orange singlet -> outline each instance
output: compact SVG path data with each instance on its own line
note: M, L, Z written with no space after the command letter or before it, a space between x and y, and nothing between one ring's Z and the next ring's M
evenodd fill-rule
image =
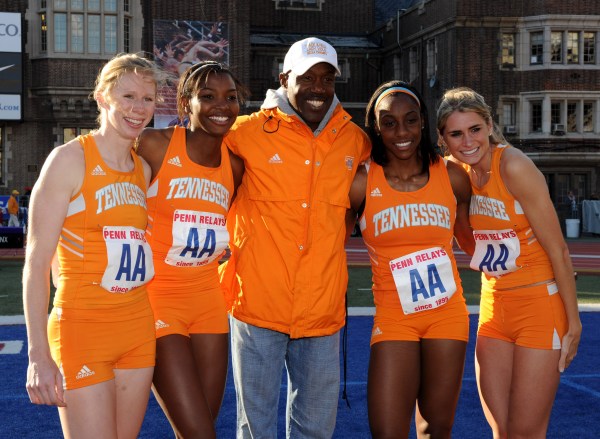
M502 154L509 146L499 145L493 149L490 179L481 189L473 185L470 209L470 222L473 228L476 247L470 266L474 269L482 271L482 291L478 334L515 343L520 346L544 349L560 349L560 341L566 330L567 322L563 304L555 284L551 263L545 251L537 239L521 206L508 190L501 178L500 165Z
M156 276L148 288L150 299L155 315L156 336L161 337L169 334L214 333L228 333L228 326L225 302L218 278L218 262L228 245L229 235L226 226L226 217L234 188L233 176L228 151L225 145L221 145L221 165L216 168L205 167L190 161L186 151L186 129L175 127L163 162L148 191L148 207L149 213L148 238L153 251Z
M376 312L371 344L386 340L404 340L417 341L423 338L436 338L468 340L468 314L452 249L453 233L456 214L456 202L444 160L440 160L429 167L429 180L425 186L414 192L401 192L392 188L387 181L382 167L372 162L369 166L365 209L360 221L363 238L369 251L373 276L373 289Z
M71 199L58 243L57 251L59 263L58 285L52 312L48 324L49 340L53 358L62 370L65 388L70 389L87 386L114 378L113 369L150 367L154 365L154 335L152 329L152 313L144 285L154 277L151 251L145 240L145 231L147 220L144 171L139 158L132 152L134 167L132 172L121 172L110 169L103 160L91 134L79 137L85 156L85 175L80 192Z

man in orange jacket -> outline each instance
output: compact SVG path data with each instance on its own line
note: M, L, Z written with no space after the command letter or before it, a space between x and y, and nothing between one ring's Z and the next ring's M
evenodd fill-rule
M231 329L233 369L238 403L238 438L277 437L277 411L283 367L287 368L288 384L286 431L289 438L330 438L334 432L339 392L339 330L344 326L347 271L344 241L346 236L345 217L349 202L349 190L358 165L368 157L370 150L368 138L343 109L335 94L335 78L340 74L335 49L325 41L315 38L307 38L292 45L285 57L279 90L269 90L260 111L240 118L225 139L229 148L244 160L246 171L228 220L231 236L231 257L222 271L224 288L229 291L232 319Z
M20 194L15 188L12 192L7 204L7 209L9 216L8 227L19 227L20 223L18 218L19 208L19 204L16 197Z

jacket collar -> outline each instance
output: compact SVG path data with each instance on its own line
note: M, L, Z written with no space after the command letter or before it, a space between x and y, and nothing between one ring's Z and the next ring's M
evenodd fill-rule
M305 121L297 113L290 104L284 87L281 87L277 90L271 89L267 90L266 97L261 107L262 110L278 108L280 112L290 117L295 117L304 124L306 125ZM313 133L315 137L319 135L329 122L336 108L340 103L336 95L334 95L331 105L318 127Z

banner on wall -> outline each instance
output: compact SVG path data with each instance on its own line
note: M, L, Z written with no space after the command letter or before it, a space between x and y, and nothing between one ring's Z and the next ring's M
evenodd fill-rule
M22 120L22 45L21 14L0 12L0 120Z
M170 74L166 85L159 90L162 100L157 105L154 120L154 127L164 127L179 123L177 115L176 94L179 77L186 69L200 61L211 60L229 64L229 38L227 24L222 22L211 22L176 20L154 20L153 49L155 60Z

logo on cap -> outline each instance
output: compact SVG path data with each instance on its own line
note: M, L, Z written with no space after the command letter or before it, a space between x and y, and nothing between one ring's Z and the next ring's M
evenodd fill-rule
M327 56L327 48L324 43L316 42L308 42L306 50L306 54L310 56L311 55L319 54Z

